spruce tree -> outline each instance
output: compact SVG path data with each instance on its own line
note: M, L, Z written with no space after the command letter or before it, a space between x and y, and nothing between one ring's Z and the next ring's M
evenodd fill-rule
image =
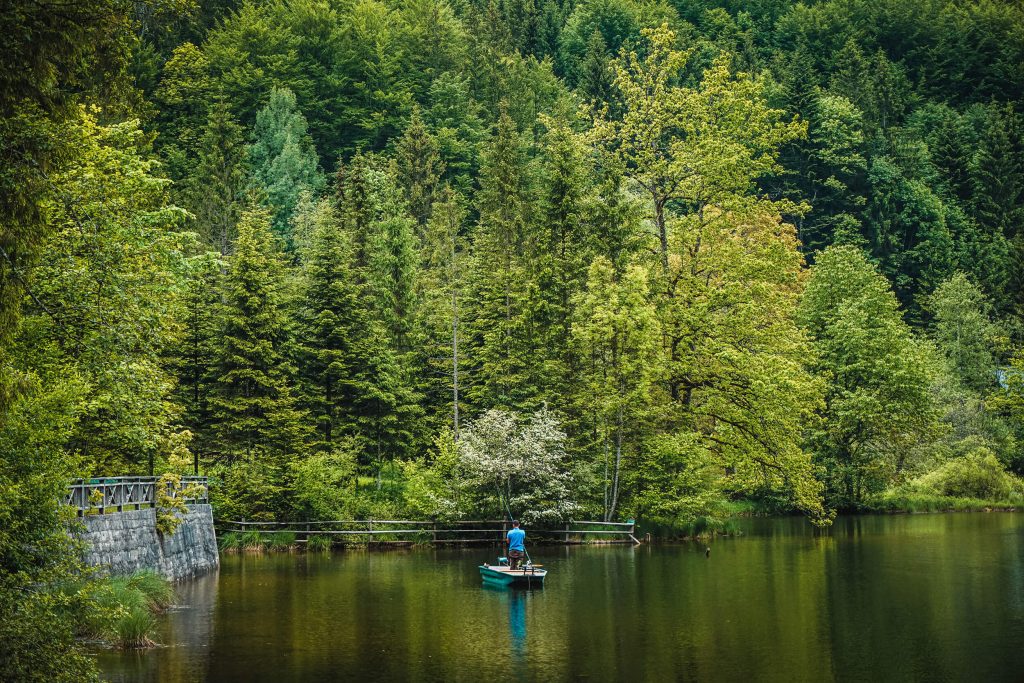
M536 337L529 325L527 301L531 284L525 264L526 226L529 210L528 175L524 152L518 131L508 113L502 110L495 131L485 150L476 202L479 218L473 249L470 282L472 307L468 327L467 349L471 354L473 369L468 395L480 408L493 407L528 409L535 407L537 395Z
M415 108L406 131L398 141L396 147L396 173L411 214L422 231L428 222L438 184L445 171L445 164L440 158L437 142L424 125L419 109Z
M211 398L217 365L220 340L219 315L222 262L210 253L190 259L182 300L185 315L183 340L174 359L177 376L177 398L183 410L182 423L192 434L191 449L198 465L206 455L215 450L214 423Z
M250 208L241 215L234 252L229 262L222 292L222 341L218 356L211 406L215 420L219 461L243 466L231 468L228 485L239 508L236 512L252 515L271 515L285 511L283 495L287 490L287 463L302 452L307 432L304 414L297 406L292 386L294 370L289 359L289 326L284 305L284 268L277 241L270 228L270 212L260 208Z
M411 455L415 445L423 436L417 424L423 415L411 368L412 331L416 312L415 289L417 262L415 223L408 215L399 189L393 179L379 168L382 164L379 159L368 155L357 155L345 170L340 191L342 220L352 249L352 274L365 315L365 328L353 333L362 340L359 363L354 371L360 397L354 404L350 413L353 428L358 436L364 464L375 464L378 468L386 461Z
M985 129L978 147L970 163L969 170L971 178L971 206L973 215L981 228L990 235L1002 235L1011 240L1024 232L1024 160L1016 152L1011 131L1012 111L990 111Z
M254 141L249 150L254 186L264 194L272 212L274 229L290 246L289 223L301 193L305 191L319 192L326 182L319 168L319 160L307 127L306 119L297 108L295 95L288 89L276 88L271 91L269 102L257 115L253 133Z
M595 27L587 44L586 52L579 68L580 73L578 86L579 90L586 100L599 106L612 100L613 78L613 72L609 62L609 56L605 40L599 29Z
M244 141L243 128L233 119L225 102L218 102L211 110L201 137L196 165L187 182L185 192L187 204L197 218L200 235L224 256L228 254L234 237L235 225L241 212L247 172L246 163L247 150Z
M543 139L543 152L539 177L540 195L535 220L531 222L527 264L532 286L529 304L531 325L539 336L538 361L543 366L540 377L542 393L552 404L568 393L568 385L575 368L574 356L569 342L573 299L584 287L587 266L593 255L593 244L585 224L585 205L590 189L585 143L569 126L563 118L545 118L548 129Z
M306 401L318 427L323 445L328 451L344 432L344 418L347 410L358 402L356 372L366 363L359 358L360 345L366 343L366 313L352 270L352 251L348 233L343 230L337 208L325 199L310 207L309 221L311 225L308 247L302 255L304 276L299 315L302 366L300 372L305 388Z
M438 200L426 231L421 253L421 274L417 281L419 308L416 322L415 365L419 370L419 386L430 415L438 426L448 423L457 440L461 424L460 408L464 350L460 349L465 332L462 328L463 323L466 239L462 233L466 212L463 198L446 186L438 193Z

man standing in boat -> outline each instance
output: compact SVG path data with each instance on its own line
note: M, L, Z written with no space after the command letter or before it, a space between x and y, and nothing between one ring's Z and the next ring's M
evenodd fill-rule
M524 541L526 536L525 531L519 528L521 524L516 520L512 520L512 527L507 534L508 552L509 565L512 570L516 569L524 555L525 549Z

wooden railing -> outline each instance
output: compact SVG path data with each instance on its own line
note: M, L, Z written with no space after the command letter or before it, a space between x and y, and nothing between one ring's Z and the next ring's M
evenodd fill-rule
M79 516L90 514L106 514L112 512L120 512L126 509L141 509L156 506L156 488L160 479L156 477L103 477L105 478L78 479L71 482L62 502L74 508ZM176 497L181 490L187 487L192 490L196 484L201 492L198 496L185 498L186 503L208 503L208 482L206 477L182 476L180 488L169 487L168 494Z
M262 534L294 534L297 542L305 542L311 536L365 537L378 543L420 541L444 544L494 543L503 541L511 525L505 520L414 521L410 520L341 520L290 522L274 522L235 520L223 520L216 523L219 533L242 533L256 531ZM618 523L595 521L575 521L571 520L557 527L525 527L532 539L562 542L566 544L585 543L588 537L596 536L604 543L641 543L635 536L635 522ZM580 527L601 527L596 529Z

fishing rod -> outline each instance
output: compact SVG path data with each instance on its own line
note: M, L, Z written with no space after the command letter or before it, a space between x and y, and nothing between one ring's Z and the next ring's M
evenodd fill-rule
M501 495L501 491L499 487L498 492L499 501L504 505L509 523L515 520L515 517L512 515L508 501ZM532 560L524 542L523 549L528 564L533 566Z

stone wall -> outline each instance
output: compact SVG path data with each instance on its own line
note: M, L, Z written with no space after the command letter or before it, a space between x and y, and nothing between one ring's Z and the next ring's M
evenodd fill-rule
M87 564L105 567L111 574L124 575L143 569L152 569L174 581L196 576L219 568L218 548L213 525L212 508L206 504L189 505L189 511L175 532L167 537L157 533L155 510L151 508L89 516L79 519L83 526L76 534L85 544L85 560Z

